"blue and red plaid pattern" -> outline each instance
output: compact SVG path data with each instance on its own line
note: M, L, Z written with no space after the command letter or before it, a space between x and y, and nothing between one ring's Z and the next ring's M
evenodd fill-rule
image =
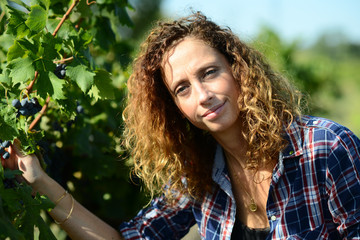
M360 239L360 140L348 129L327 119L305 116L299 120L294 121L285 133L290 145L279 155L279 161L274 170L270 187L267 208L267 214L270 226L270 234L267 239ZM181 239L193 224L198 223L200 237L207 240L214 239L231 239L231 233L234 225L236 209L235 202L231 189L231 184L223 157L222 149L218 147L215 158L212 176L214 183L214 192L204 197L203 201L196 201L182 195L177 204L171 207L165 204L163 197L155 198L149 207L140 211L134 219L121 225L120 230L125 239Z

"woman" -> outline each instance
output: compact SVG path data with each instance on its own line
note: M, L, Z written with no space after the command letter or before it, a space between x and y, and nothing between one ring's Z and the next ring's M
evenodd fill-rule
M35 156L21 156L16 143L11 151L17 153L6 166L24 171L23 177L37 191L47 196L57 204L50 214L67 232L72 239L179 239L184 236L192 225L197 222L202 239L360 239L360 180L359 139L345 127L325 119L301 115L299 104L301 95L281 76L275 73L259 53L240 41L230 30L221 28L199 13L167 24L163 22L151 32L134 64L133 73L128 82L129 96L124 115L126 128L124 135L126 145L131 151L135 166L134 170L143 181L153 195L157 195L148 208L144 209L132 220L120 226L121 235L81 206L58 184L44 173Z

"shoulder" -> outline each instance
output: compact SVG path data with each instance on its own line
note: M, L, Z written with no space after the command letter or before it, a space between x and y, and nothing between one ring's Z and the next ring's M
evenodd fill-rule
M326 118L305 115L300 118L295 119L295 123L299 128L309 130L317 130L326 132L332 134L337 135L341 134L345 131L350 131L349 129L342 125L336 122Z
M309 116L304 116L300 119L298 119L292 123L290 127L286 130L290 148L293 149L294 154L301 155L304 161L317 162L321 162L329 167L338 165L342 168L348 164L350 168L351 165L360 166L360 140L353 132L344 126L331 120L324 118Z
M296 119L287 130L287 134L289 135L290 139L301 142L303 146L312 143L317 145L326 144L324 145L338 144L338 143L347 145L353 142L359 144L358 139L353 132L346 127L340 124L329 119L324 118L305 115L300 118Z
M286 137L289 142L289 145L286 151L291 152L297 155L304 154L311 154L312 157L328 157L335 153L335 158L342 157L359 158L360 144L359 138L350 130L344 126L331 120L325 118L309 116L303 116L295 120L286 130Z

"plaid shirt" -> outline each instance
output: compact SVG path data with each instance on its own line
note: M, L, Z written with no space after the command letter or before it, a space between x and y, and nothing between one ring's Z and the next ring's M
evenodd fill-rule
M267 205L267 214L270 226L270 234L267 239L360 239L360 141L353 133L346 128L329 120L307 116L303 116L302 121L295 121L287 131L288 147L279 156L279 161L274 170L270 187ZM203 201L195 201L184 196L180 197L176 206L172 207L165 204L163 197L155 198L149 207L140 211L138 215L130 221L121 225L120 229L125 239L179 239L185 235L193 224L197 223L199 227L199 232L202 239L230 239L236 212L235 200L231 188L231 184L221 148L217 147L212 176L215 183L214 192L204 197Z

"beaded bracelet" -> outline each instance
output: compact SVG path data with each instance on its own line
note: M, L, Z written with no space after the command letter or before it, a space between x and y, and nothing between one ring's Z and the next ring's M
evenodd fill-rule
M54 220L56 224L61 225L65 223L70 217L73 211L74 207L74 202L75 202L73 197L70 193L69 195L71 196L72 201L72 205L68 215L67 216L63 221L57 222L59 221Z

